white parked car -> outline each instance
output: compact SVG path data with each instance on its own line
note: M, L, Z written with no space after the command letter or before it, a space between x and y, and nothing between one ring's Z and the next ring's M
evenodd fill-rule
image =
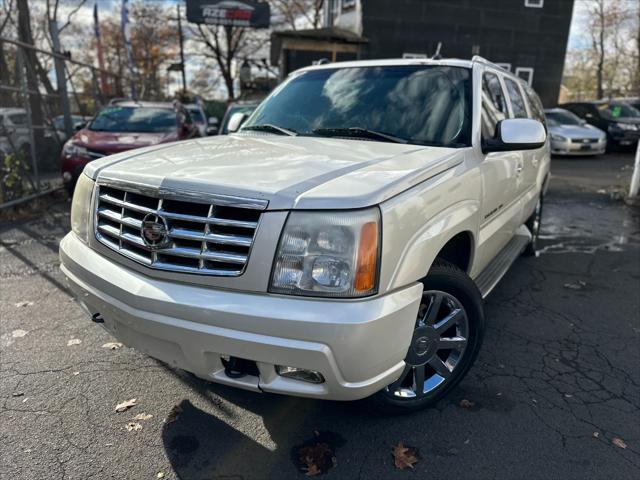
M555 155L597 155L605 153L607 144L607 138L605 132L581 119L571 112L562 108L546 109L545 111L550 139L551 149L551 153Z
M30 154L30 138L26 110L21 108L0 108L0 156L2 156L17 151L22 152L27 158Z
M374 60L312 66L295 72L265 100L236 134L158 145L89 162L77 185L71 212L72 231L60 243L61 268L80 305L99 323L125 344L209 380L250 390L338 400L365 399L389 413L412 411L436 402L465 376L478 352L484 332L483 300L522 251L534 252L550 161L542 107L536 94L520 79L479 57L470 60Z

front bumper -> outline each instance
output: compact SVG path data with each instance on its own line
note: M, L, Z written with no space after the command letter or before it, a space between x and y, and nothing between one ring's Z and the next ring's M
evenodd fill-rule
M569 139L565 141L555 140L551 139L551 153L554 155L574 155L578 156L593 155L597 155L605 153L607 143L606 139L593 143L585 143L577 141L573 141Z
M395 380L403 369L422 293L422 284L416 284L385 295L352 301L299 298L275 295L242 293L153 279L111 261L91 249L70 232L60 244L61 268L80 305L91 315L101 314L105 328L126 345L206 379L247 389L336 400L355 400L369 396ZM226 375L220 356L232 356L256 362L260 376L248 375L241 378L232 378ZM278 376L274 365L292 366L321 372L326 381L321 384L313 384Z

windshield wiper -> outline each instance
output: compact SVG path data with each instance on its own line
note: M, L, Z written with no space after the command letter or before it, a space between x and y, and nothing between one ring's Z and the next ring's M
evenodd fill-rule
M367 138L396 143L400 143L407 144L408 140L385 133L358 127L351 127L347 128L321 128L315 129L311 132L321 136L334 137L332 136L342 137L363 138Z
M271 124L260 124L256 125L251 125L244 127L243 126L241 130L252 131L267 131L269 132L284 135L295 136L299 134L294 130L281 127Z

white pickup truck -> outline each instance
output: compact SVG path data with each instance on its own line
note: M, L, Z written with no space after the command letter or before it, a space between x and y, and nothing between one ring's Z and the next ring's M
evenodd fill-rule
M80 305L99 323L125 344L209 380L250 390L338 400L366 399L385 412L409 412L432 404L453 388L469 370L480 347L484 331L483 300L523 250L534 253L550 159L542 105L532 89L516 77L481 58L471 59L362 61L315 66L295 72L264 101L237 133L150 147L102 158L87 165L77 185L71 212L72 231L60 243L61 268Z

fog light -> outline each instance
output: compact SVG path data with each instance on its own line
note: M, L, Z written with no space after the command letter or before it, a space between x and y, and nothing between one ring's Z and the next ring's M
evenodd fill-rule
M315 384L324 383L325 380L321 373L311 370L304 369L296 367L276 365L276 370L277 374L284 377L289 378Z

